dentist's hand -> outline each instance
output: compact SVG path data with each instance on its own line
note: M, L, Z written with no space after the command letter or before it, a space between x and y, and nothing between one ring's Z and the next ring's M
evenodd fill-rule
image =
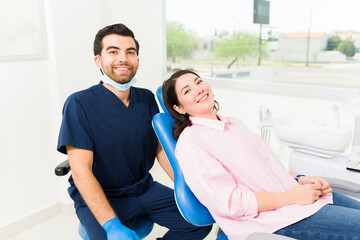
M122 225L118 217L112 218L114 219L109 220L102 226L105 231L106 231L107 237L108 240L139 240L141 239L137 236L136 232Z
M310 177L304 176L299 178L299 183L300 185L311 184L319 184L321 185L321 189L322 195L324 195L333 191L328 181L322 178L318 177Z

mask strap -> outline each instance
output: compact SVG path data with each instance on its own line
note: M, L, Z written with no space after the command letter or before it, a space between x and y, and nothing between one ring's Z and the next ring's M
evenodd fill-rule
M104 71L103 71L100 59L100 57L98 54L97 57L100 67L100 71L102 75L105 75Z

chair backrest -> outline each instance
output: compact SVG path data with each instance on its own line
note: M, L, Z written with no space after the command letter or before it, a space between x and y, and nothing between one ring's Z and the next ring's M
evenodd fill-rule
M162 90L162 86L161 86L157 88L156 95L159 102L163 111L165 112L163 113L168 113L170 116L170 114L166 108L163 100Z
M178 207L181 213L186 220L190 223L196 226L204 226L213 224L215 222L213 218L205 206L201 204L198 200L194 195L186 183L184 179L183 173L175 156L175 149L177 141L173 138L172 131L175 121L165 108L162 98L162 87L159 87L156 94L161 105L165 113L159 113L154 116L152 121L154 129L169 161L173 170L174 174L174 185L175 199Z

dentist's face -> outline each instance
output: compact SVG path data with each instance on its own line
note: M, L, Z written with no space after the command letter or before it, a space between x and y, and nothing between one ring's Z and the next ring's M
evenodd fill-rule
M179 100L180 106L173 105L173 108L181 114L185 114L186 113L194 117L213 117L215 114L213 110L214 104L214 96L210 86L197 76L191 73L188 73L183 75L176 80L175 87L175 91Z
M106 75L116 82L122 84L129 82L135 75L137 71L139 64L139 60L136 51L136 45L134 39L130 37L113 34L104 37L102 41L103 49L102 47L101 56L97 56L96 64L100 67L99 62L102 68Z

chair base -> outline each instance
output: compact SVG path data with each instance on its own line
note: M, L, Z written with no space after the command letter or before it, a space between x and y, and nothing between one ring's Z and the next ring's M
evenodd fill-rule
M142 239L149 235L150 232L152 231L154 224L152 221L142 218L138 218L136 221L135 225L133 228L134 231L136 232L140 239Z

